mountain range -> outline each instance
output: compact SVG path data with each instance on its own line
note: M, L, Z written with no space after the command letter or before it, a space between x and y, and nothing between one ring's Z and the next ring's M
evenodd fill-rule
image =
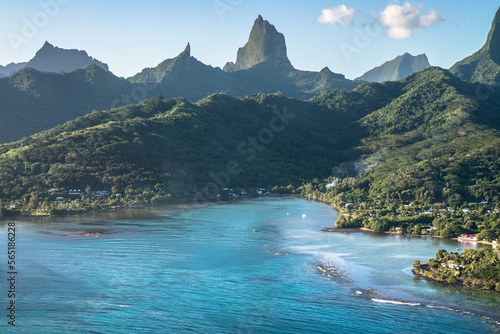
M500 184L498 179L500 150L500 93L494 93L487 101L474 101L475 85L463 82L446 70L432 67L401 80L381 83L365 83L350 91L333 90L307 101L288 98L280 94L257 94L243 99L217 93L194 104L182 98L170 99L156 97L139 103L105 111L96 111L49 130L0 147L0 197L9 201L30 193L45 201L50 199L48 189L84 189L117 189L132 201L145 202L162 200L203 199L212 198L225 187L255 187L292 184L297 185L312 179L330 177L337 166L350 162L362 161L369 170L354 183L360 192L385 197L401 196L407 200L422 199L430 201L465 200L476 201L480 199L497 200Z
M204 199L214 197L221 188L299 185L316 178L356 176L346 180L350 195L375 199L456 203L484 200L500 204L500 133L500 92L487 83L497 83L484 66L499 66L496 60L500 36L497 32L498 12L485 45L479 52L481 59L467 63L468 58L448 70L432 67L409 75L399 81L359 83L352 90L326 89L334 80L347 81L327 69L317 72L298 71L287 64L280 34L259 17L256 21L249 40L259 39L254 35L266 31L279 46L269 55L267 42L259 43L253 50L250 42L238 52L237 62L223 70L206 66L192 57L190 44L177 58L168 60L129 79L118 78L95 64L82 69L60 74L40 72L30 68L23 68L9 77L0 79L1 102L2 115L22 102L27 114L14 116L9 126L34 125L35 119L47 119L49 113L61 112L59 122L67 116L71 120L48 130L0 146L0 200L50 204L50 189L114 189L123 192L126 203L147 203L186 199ZM197 90L210 80L214 88L228 78L235 81L233 89L250 90L251 77L256 88L274 89L280 81L285 89L273 94L256 93L246 97L237 97L216 93L195 102L184 98L151 97L135 105L129 101L178 86ZM289 92L305 94L305 87L315 87L323 93L307 100L284 96ZM482 84L490 93L487 97L477 98L477 80L486 80ZM99 104L108 106L106 111L84 112ZM466 65L477 74L463 81ZM288 85L283 85L283 77L289 78ZM337 176L340 168L347 171Z
M247 44L238 50L236 63L230 62L222 69L206 65L192 56L190 44L175 58L165 60L154 68L147 68L126 80L115 76L108 69L107 65L91 57L85 51L61 49L47 42L28 63L10 64L0 69L4 76L0 78L0 113L4 120L0 125L0 142L13 141L52 127L88 113L95 109L107 109L133 103L159 95L166 97L183 97L193 102L215 93L222 93L234 96L244 96L260 93L281 92L287 96L306 100L332 89L352 90L363 81L358 80L352 81L326 67L318 72L296 70L288 58L284 36L271 24L260 16L255 20ZM418 70L429 64L420 56L388 65L384 64L378 79L366 76L361 78L368 81L382 81L402 76Z
M128 79L133 83L156 87L152 93L166 97L177 97L181 96L191 101L196 101L214 93L223 93L233 96L244 96L259 93L272 93L280 91L288 96L306 100L329 89L353 89L360 83L346 79L344 75L331 72L327 67L319 72L301 71L294 68L287 56L285 38L275 27L259 15L252 28L247 44L239 49L236 63L227 63L223 70L206 65L191 56L191 48L189 43L184 51L175 58L166 60L154 68L148 68Z
M133 103L159 95L166 97L183 97L193 102L215 93L223 93L234 96L244 96L259 93L272 93L280 91L288 96L301 99L309 99L330 89L352 89L361 83L346 79L342 74L333 73L326 67L319 72L303 71L294 69L287 57L284 36L272 25L259 15L254 24L247 44L238 53L237 65L230 70L224 70L203 64L191 55L191 47L189 43L183 52L173 59L167 59L154 68L147 68L125 81L113 75L105 64L89 56L83 51L61 49L53 46L48 41L26 65L19 64L9 65L7 72L11 76L0 78L0 112L5 120L0 126L0 142L9 142L52 127L88 113L95 109L107 109ZM11 75L16 67L22 67ZM35 67L40 73L36 73L31 67Z

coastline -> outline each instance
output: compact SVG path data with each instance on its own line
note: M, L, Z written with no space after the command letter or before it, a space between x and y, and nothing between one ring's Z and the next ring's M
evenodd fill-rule
M441 239L454 240L464 243L481 244L489 246L493 248L497 248L499 246L493 243L484 240L476 241L472 241L466 240L459 238L446 238L436 235L410 234L404 234L400 232L381 231L377 231L364 227L348 227L338 228L335 226L333 227L323 227L320 229L324 232L345 233L350 233L369 232L374 233L395 235L415 237L421 237L426 238L428 237ZM328 201L319 199L311 198L311 196L301 195L299 196L309 200L310 200L326 204L332 207L339 212L339 216L341 213L338 207Z
M442 279L438 277L435 277L431 274L435 274L434 272L426 269L427 265L426 263L422 263L419 271L412 267L412 273L417 277L424 279L428 282L445 286L454 287L461 289L487 292L496 294L500 294L500 291L490 290L472 285L472 282L466 281L459 278L455 281L450 283L447 279L448 277Z
M17 220L24 219L28 220L35 219L53 218L73 216L76 217L81 216L79 217L99 216L105 214L115 214L119 217L122 216L129 217L131 212L135 210L141 210L141 218L144 214L143 210L158 208L166 208L174 214L177 212L181 212L195 208L200 208L212 205L225 204L229 204L238 201L268 197L269 198L277 198L298 197L298 194L271 194L266 196L250 196L235 198L228 200L213 199L208 201L199 202L195 202L186 198L171 202L162 204L141 204L105 207L93 210L81 211L70 211L64 214L47 214L19 213L15 215L0 217L0 222L5 221Z
M376 231L368 228L362 227L345 228L329 227L322 227L321 230L322 232L337 233L356 233L367 232L381 234L387 234L395 236L413 237L426 238L430 237L431 238L441 239L448 240L454 240L466 244L468 243L473 244L479 244L490 247L494 249L498 248L498 245L484 240L478 241L471 241L465 240L458 238L445 238L440 236L434 235L410 234L403 234L398 232L380 231ZM468 248L466 245L462 248Z

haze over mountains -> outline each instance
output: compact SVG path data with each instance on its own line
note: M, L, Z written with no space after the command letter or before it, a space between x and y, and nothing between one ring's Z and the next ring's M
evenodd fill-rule
M422 54L417 56L413 56L408 53L406 53L367 72L360 77L359 77L354 80L359 80L371 82L398 81L415 72L419 72L431 66L430 65L426 55Z
M22 68L27 67L35 69L39 71L59 73L62 72L69 72L76 69L82 69L91 64L95 64L107 71L109 70L107 65L89 56L86 51L76 50L69 50L55 47L47 41L29 62L16 64L12 63L4 67L0 67L0 72L6 76L13 74L16 71Z
M22 63L11 63L5 66L0 65L0 77L8 76L12 74L16 71L24 67L27 63L28 62L24 62Z

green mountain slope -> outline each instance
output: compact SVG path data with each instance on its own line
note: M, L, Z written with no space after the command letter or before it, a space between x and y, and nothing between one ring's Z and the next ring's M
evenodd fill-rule
M122 201L149 202L158 200L213 197L224 187L249 187L298 185L316 179L360 174L355 178L346 179L330 194L334 196L349 193L348 199L358 203L394 200L455 203L467 200L499 202L500 149L499 130L500 94L493 94L489 99L479 102L474 99L475 86L459 80L447 71L437 68L430 68L397 82L364 83L352 91L329 91L309 101L303 101L287 98L280 94L268 95L257 94L247 98L235 98L224 95L213 95L194 104L182 99L154 98L133 106L93 113L21 141L0 146L1 196L5 202L24 197L24 204L33 196L42 201L50 201L49 188L68 189L116 189L126 194Z
M375 155L368 160L376 166L357 181L367 192L369 198L399 198L407 200L421 200L428 203L439 201L458 203L465 200L478 201L499 201L500 179L496 178L500 170L500 143L499 136L500 94L493 95L488 99L479 103L474 99L475 86L463 83L448 72L434 68L410 76L401 82L404 87L402 96L375 112L365 117L360 121L370 134L364 141L363 147Z
M406 52L404 55L399 56L394 59L383 64L367 72L355 80L359 80L371 82L397 81L415 72L418 72L427 68L430 67L426 54L422 54L417 56L413 56Z
M463 80L470 82L476 82L492 84L500 82L500 8L496 14L493 21L492 26L485 44L479 51L461 61L458 62L450 68L450 72L451 72Z
M0 142L6 142L13 141L40 131L49 129L57 125L86 114L95 109L108 109L114 105L118 106L126 104L127 100L122 99L122 95L131 93L134 86L126 80L115 77L112 73L105 71L93 63L84 69L61 74L42 72L29 68L24 68L9 77L0 78L0 115L2 115L2 122L0 122Z
M302 187L302 193L335 205L341 209L342 214L336 225L342 227L353 227L362 226L379 231L393 231L397 233L431 234L449 238L464 234L476 234L489 241L500 238L499 210L500 206L500 117L500 94L491 87L483 86L493 93L484 99L476 99L477 84L464 83L447 71L437 68L429 68L392 84L397 97L392 99L380 108L360 118L361 131L366 133L358 150L364 151L363 159L341 164L332 169L332 177L322 181L316 180Z
M0 166L0 197L6 200L34 195L42 202L51 199L48 190L53 187L64 189L110 189L114 187L125 193L129 200L148 202L155 198L193 198L199 190L205 197L213 197L226 186L254 187L295 184L318 176L325 177L329 175L331 166L344 160L356 159L358 153L351 148L359 143L355 136L347 136L352 130L349 112L333 111L317 104L288 99L280 95L257 95L243 100L223 95L215 95L193 104L183 99L167 99L158 97L142 102L137 106L129 106L102 112L95 112L35 136L1 147Z

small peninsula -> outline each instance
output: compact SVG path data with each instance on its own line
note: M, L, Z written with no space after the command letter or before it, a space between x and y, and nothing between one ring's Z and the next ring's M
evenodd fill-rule
M426 263L422 263L418 260L414 261L413 267L412 271L414 275L421 277L431 282L446 284L469 289L478 290L500 292L500 251L489 248L483 248L477 249L465 248L461 255L457 252L448 252L443 249L438 250L435 258L431 259Z

